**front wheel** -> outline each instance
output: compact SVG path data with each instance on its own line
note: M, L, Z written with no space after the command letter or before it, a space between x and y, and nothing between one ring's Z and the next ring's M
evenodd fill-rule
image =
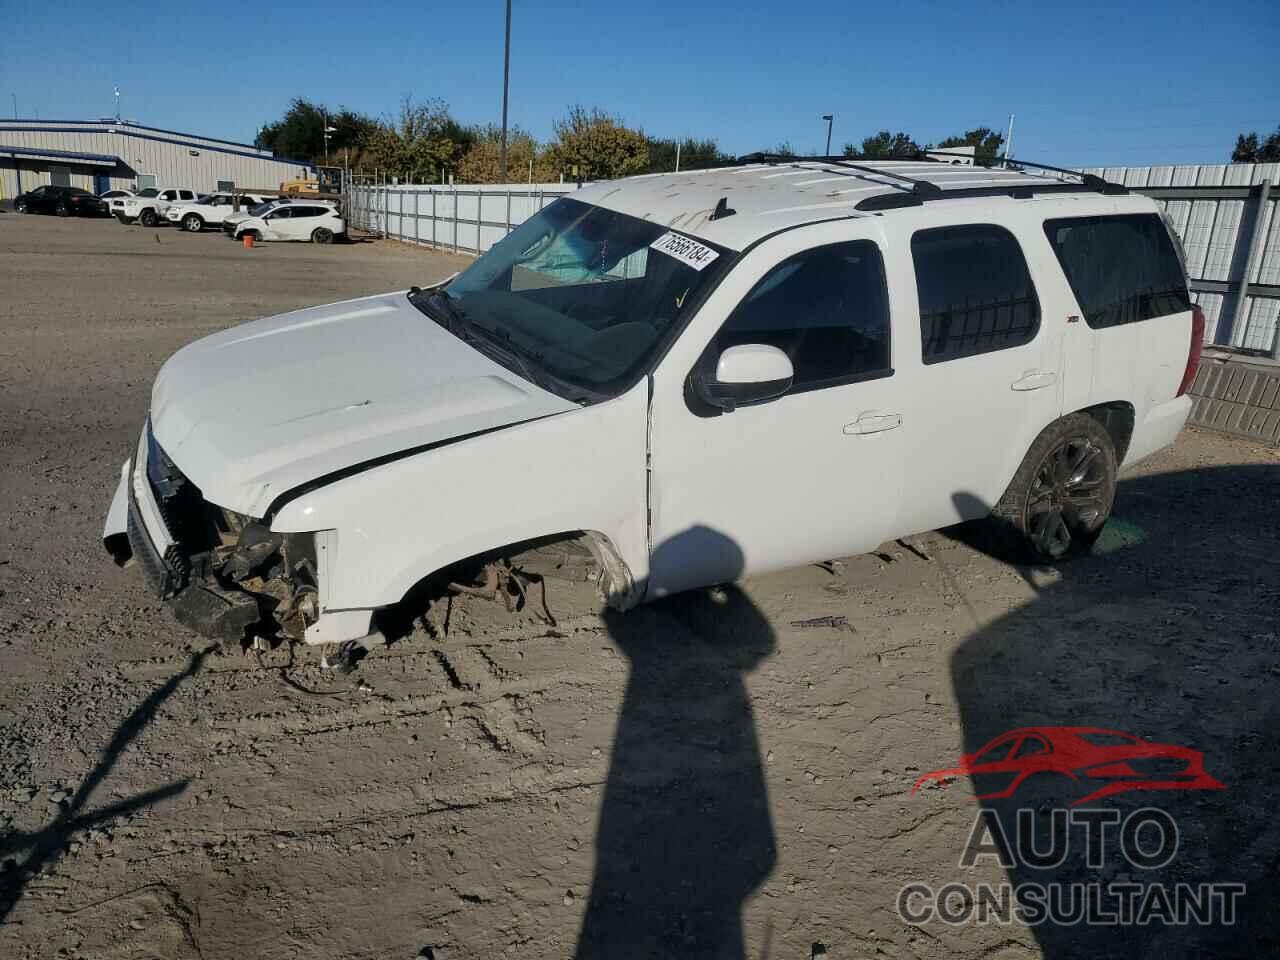
M71 208L66 202L59 202L55 208L56 215L60 217L67 217L71 215Z
M158 219L154 209L146 209L139 215L139 220L142 225L148 227L153 227L157 225Z
M204 223L201 217L197 214L188 214L182 221L183 228L190 232L199 232L203 229Z
M993 513L994 522L1014 536L1012 546L1023 558L1036 563L1054 563L1090 552L1110 515L1115 496L1118 467L1115 449L1109 434L1095 418L1083 413L1074 413L1052 423L1037 437Z
M30 213L28 203L24 200L19 200L15 205L15 211L20 214L25 214Z
M314 230L311 237L313 243L320 244L328 244L332 242L334 238L333 232L329 228L319 227Z

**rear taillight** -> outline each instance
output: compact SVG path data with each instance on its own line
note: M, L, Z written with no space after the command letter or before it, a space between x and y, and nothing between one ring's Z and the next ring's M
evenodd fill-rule
M1200 305L1192 305L1192 323L1190 345L1184 374L1176 396L1181 396L1187 393L1192 385L1196 375L1201 356L1206 326L1205 317Z

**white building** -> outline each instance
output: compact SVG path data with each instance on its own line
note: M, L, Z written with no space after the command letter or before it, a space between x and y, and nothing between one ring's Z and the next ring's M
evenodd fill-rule
M283 181L314 175L311 163L278 158L268 151L246 144L191 135L108 119L87 121L0 120L0 201L9 202L17 194L49 183L76 186L98 193L114 188L140 189L150 186L181 186L204 192L225 188L276 190Z

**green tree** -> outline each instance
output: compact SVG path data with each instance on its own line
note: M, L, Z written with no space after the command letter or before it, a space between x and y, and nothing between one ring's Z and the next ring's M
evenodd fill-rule
M329 158L346 151L359 151L380 126L372 119L341 107L335 111L301 98L295 98L281 119L263 127L255 139L255 145L262 149L267 149L279 156L314 162L323 162L325 153L324 129L326 122L335 129L329 136Z
M472 143L458 165L457 179L464 183L501 183L501 129L494 124L472 131ZM508 182L524 182L530 175L530 164L532 160L532 177L534 182L549 182L557 176L554 166L531 135L516 126L508 130Z
M432 99L416 105L410 97L404 97L398 119L385 121L367 142L361 159L366 171L369 166L384 172L388 177L397 177L413 182L437 182L447 173L456 169L475 139L474 133L461 126L449 115L447 105L441 99Z
M844 156L880 160L914 158L921 152L921 148L910 136L903 132L893 134L888 130L883 130L862 140L860 150L851 143L845 143L843 150Z
M1232 163L1263 163L1280 162L1280 126L1262 141L1256 132L1239 135L1231 157Z
M687 137L680 141L670 138L647 137L648 155L648 162L643 172L657 173L664 172L671 172L675 170L677 146L679 144L679 158L681 170L705 168L732 159L729 155L719 150L717 143L714 139L698 139Z
M998 154L1005 139L1003 135L987 127L983 126L957 136L948 137L937 144L937 149L944 150L949 147L970 146L975 146L975 161L979 163L993 161Z
M568 178L574 177L574 167L578 180L610 179L642 172L649 164L647 140L642 132L628 127L621 120L594 108L590 112L578 104L570 108L567 117L555 123L556 138L547 148L547 158L554 169Z

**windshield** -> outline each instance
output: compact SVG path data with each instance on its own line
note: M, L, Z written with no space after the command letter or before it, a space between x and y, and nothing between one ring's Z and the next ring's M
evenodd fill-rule
M708 287L726 266L729 257L720 250L667 230L663 226L563 197L522 224L443 289L447 308L468 327L518 353L526 362L558 379L598 393L615 394L626 388L657 351L664 338L696 304L697 292Z
M143 198L150 198L158 196L159 190L155 188L148 188L139 192L136 196Z

